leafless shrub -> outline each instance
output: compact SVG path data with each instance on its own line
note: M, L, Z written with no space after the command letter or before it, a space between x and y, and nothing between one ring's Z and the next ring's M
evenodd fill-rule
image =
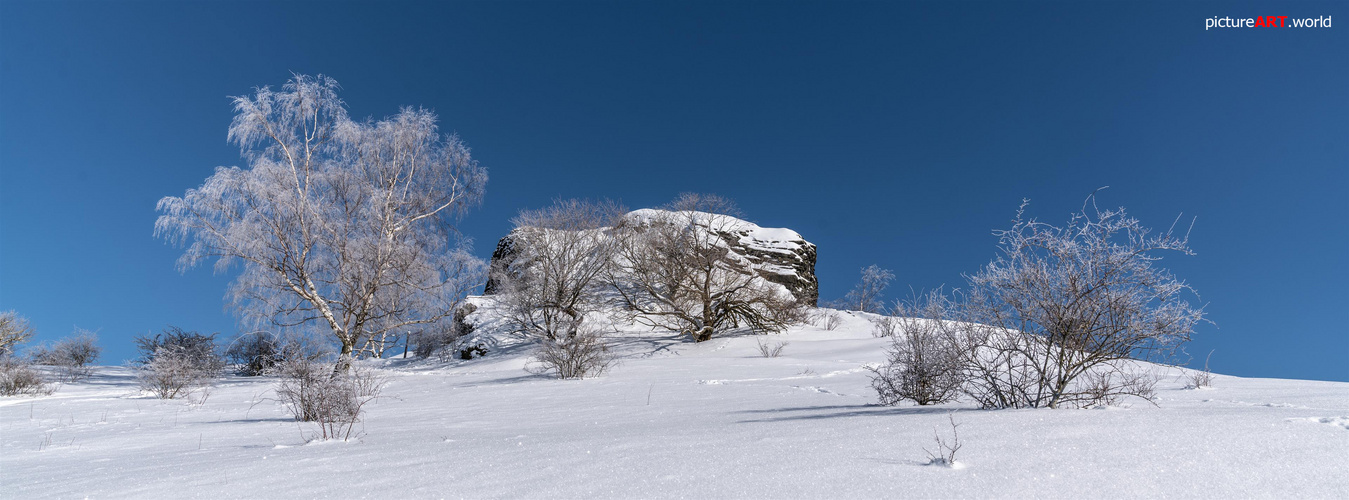
M1128 373L1132 360L1166 357L1190 338L1194 326L1205 318L1202 308L1191 307L1184 296L1194 290L1165 270L1154 266L1157 252L1170 251L1191 255L1186 236L1168 232L1155 235L1122 209L1102 210L1094 206L1095 195L1062 228L1023 217L1024 202L1011 229L994 232L1000 239L999 256L973 276L969 276L970 288L954 310L961 324L958 338L969 374L967 392L985 408L1084 406L1105 404L1105 394L1151 398L1150 385ZM1102 390L1100 383L1119 385Z
M161 399L172 399L189 395L193 391L206 387L214 381L215 374L208 370L203 370L190 355L183 351L174 350L170 348L163 348L150 361L135 368L139 388Z
M841 325L843 320L842 315L836 311L828 309L815 309L807 314L802 322L807 322L821 328L830 331L836 330Z
M887 315L870 320L873 326L872 331L873 337L894 337L900 330L900 319L894 316Z
M760 353L763 357L770 358L778 357L789 343L784 341L769 343L764 342L761 338L756 342Z
M30 395L35 396L52 394L57 387L53 384L48 382L41 372L34 368L28 363L11 355L0 355L0 396Z
M310 337L299 333L291 333L279 335L264 331L241 334L230 342L224 356L228 363L236 368L237 373L244 376L259 376L273 373L277 365L291 359L302 359L314 361L324 357L327 353L324 348Z
M12 310L10 311L0 312L0 356L9 356L14 354L17 346L27 341L34 335L34 331L26 318Z
M936 444L936 452L923 448L927 454L931 465L938 465L953 468L957 467L956 454L962 446L958 434L958 428L960 424L956 423L952 414L948 412L948 418L951 428L951 440L948 441L942 438L935 428L934 431L934 437Z
M543 338L532 359L538 365L531 367L531 371L548 374L563 379L578 379L602 374L616 362L616 357L605 338L598 333L582 329L573 335L550 339Z
M365 405L378 398L388 380L374 370L357 366L343 372L336 372L330 365L308 360L295 359L278 364L280 380L275 391L278 397L298 421L313 422L318 425L322 439L349 439L355 424L361 421Z
M1204 388L1211 387L1212 383L1212 373L1209 367L1209 363L1213 350L1206 357L1204 367L1202 371L1195 371L1190 374L1190 387L1195 388Z
M1069 398L1065 398L1060 403L1082 408L1118 406L1124 397L1137 397L1152 402L1155 396L1155 378L1143 372L1124 371L1108 366L1083 375L1079 390Z
M964 382L964 363L959 344L951 337L954 323L946 319L949 301L937 290L907 302L897 302L893 311L897 316L885 317L886 321L876 323L876 330L888 329L891 342L886 363L877 368L872 368L873 375L872 386L877 392L881 404L893 405L907 399L921 405L937 404L954 400L959 394Z
M54 368L59 380L64 383L74 383L88 378L92 373L93 366L101 352L101 348L97 346L96 332L83 329L76 328L74 336L65 338L48 347L42 346L36 348L31 355L36 364L50 366Z
M162 399L171 399L183 396L212 384L221 374L226 364L225 359L217 353L214 339L217 334L207 335L170 326L163 333L152 336L139 336L134 339L141 353L140 358L134 362L140 388Z

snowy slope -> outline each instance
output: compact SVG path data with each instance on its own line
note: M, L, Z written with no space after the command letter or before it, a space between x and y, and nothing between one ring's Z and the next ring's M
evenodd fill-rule
M271 397L268 379L228 378L201 405L140 397L125 368L102 368L91 382L64 386L51 397L0 398L0 497L7 498L388 498L676 498L1084 497L1349 498L1349 383L1216 377L1214 390L1183 389L1181 370L1162 368L1159 407L1144 403L1100 410L975 410L966 402L933 407L877 407L863 365L882 361L884 340L871 338L866 321L845 314L846 322L835 332L806 327L767 337L729 337L693 345L659 332L629 333L621 341L626 360L603 377L579 381L555 381L525 372L525 348L504 346L495 356L451 364L389 360L384 369L393 380L352 442L309 442L316 429L294 422ZM960 424L962 470L925 465L934 430L946 433L948 411ZM756 340L789 341L781 358L759 357Z

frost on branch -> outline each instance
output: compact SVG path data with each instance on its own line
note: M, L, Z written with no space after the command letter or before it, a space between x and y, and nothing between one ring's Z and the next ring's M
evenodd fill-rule
M997 408L1107 405L1125 395L1152 399L1152 381L1132 371L1133 360L1165 358L1190 339L1194 326L1205 318L1202 307L1194 307L1186 300L1194 291L1168 271L1155 265L1163 251L1192 255L1187 236L1170 231L1156 234L1120 209L1104 210L1095 207L1094 197L1062 227L1024 218L1024 203L1010 229L994 232L999 238L999 255L979 272L968 277L970 288L954 310L959 330L953 333L964 355L967 372L966 392L983 406Z
M159 201L155 235L187 247L178 264L183 271L212 258L219 273L238 263L243 269L231 287L230 298L244 318L285 328L303 326L328 331L341 345L339 368L345 369L354 355L378 356L410 332L440 327L469 290L480 284L485 265L469 253L452 225L458 217L481 201L487 177L458 136L439 134L434 113L424 109L403 108L398 114L379 120L352 121L337 94L338 84L330 78L297 75L278 91L262 86L253 95L234 98L236 114L227 138L240 147L247 167L221 167L199 187Z

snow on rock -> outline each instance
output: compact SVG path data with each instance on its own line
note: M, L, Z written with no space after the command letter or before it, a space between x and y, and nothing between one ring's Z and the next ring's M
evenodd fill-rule
M753 223L729 216L699 212L690 212L704 229L713 228L724 244L744 260L767 281L782 285L804 304L815 307L818 301L818 282L814 271L817 253L815 245L807 241L798 232L784 228L763 228ZM518 256L520 243L513 231L500 239L492 256L491 269L497 270L507 268ZM631 222L642 224L661 219L670 213L659 209L639 209L631 212L625 216ZM500 285L490 276L484 292L489 295L494 294Z

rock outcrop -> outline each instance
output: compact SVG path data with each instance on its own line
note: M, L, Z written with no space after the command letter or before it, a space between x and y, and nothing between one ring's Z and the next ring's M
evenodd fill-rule
M764 228L749 222L727 216L718 216L714 232L730 250L743 258L753 270L766 280L783 286L801 303L816 307L818 300L818 283L814 271L816 260L816 246L807 241L793 230L780 228ZM514 231L499 240L491 260L492 273L483 293L490 295L496 293L501 285L497 282L498 270L508 269L519 253L519 242ZM629 218L648 219L660 212L653 209L642 209L628 214Z

